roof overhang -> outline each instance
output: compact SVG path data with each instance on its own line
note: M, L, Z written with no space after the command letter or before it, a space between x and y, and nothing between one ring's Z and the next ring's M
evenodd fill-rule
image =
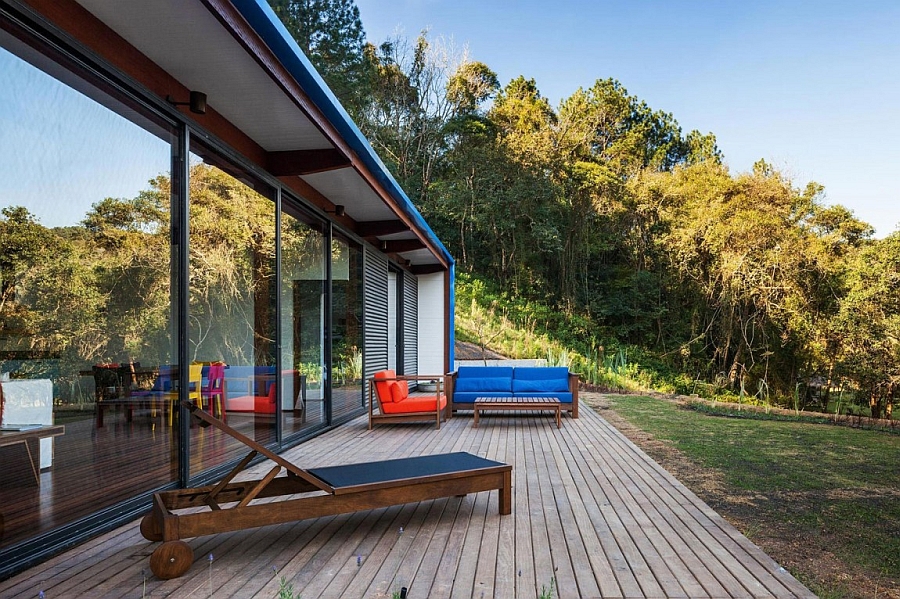
M264 153L259 166L289 185L305 191L304 196L325 211L336 205L344 205L345 217L335 219L415 272L448 271L453 259L283 26L265 0L132 0L113 2L106 0L76 0L80 5L185 88L206 93L208 109L226 121L255 143Z

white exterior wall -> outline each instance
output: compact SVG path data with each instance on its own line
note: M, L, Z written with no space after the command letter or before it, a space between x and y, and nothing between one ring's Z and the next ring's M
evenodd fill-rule
M444 374L444 349L446 345L444 317L446 310L443 272L418 276L418 349L417 362L419 374Z
M397 284L398 278L396 273L388 272L388 284L387 288L388 292L387 298L388 308L388 319L387 342L388 359L387 368L397 370Z

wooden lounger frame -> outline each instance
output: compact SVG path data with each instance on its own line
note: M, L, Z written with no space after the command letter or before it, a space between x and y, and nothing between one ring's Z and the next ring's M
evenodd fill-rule
M499 511L502 516L511 513L511 465L485 460L484 467L457 470L430 475L391 479L389 471L381 480L346 486L333 486L308 471L298 467L193 405L186 404L192 415L224 432L250 448L250 452L215 485L155 493L150 512L144 516L140 528L142 535L150 541L164 541L151 553L150 568L161 579L177 578L187 572L193 562L193 550L181 539L395 505L497 489L499 493ZM276 463L261 480L231 482L259 454ZM312 493L303 497L253 504L253 500ZM174 510L200 507L210 508L203 511L178 514ZM370 470L382 472L395 460L374 463L381 466ZM284 470L287 476L278 476Z

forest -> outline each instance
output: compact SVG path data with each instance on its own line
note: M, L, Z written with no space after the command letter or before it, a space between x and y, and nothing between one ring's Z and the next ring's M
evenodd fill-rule
M461 311L477 304L512 327L538 331L588 363L630 362L654 371L646 386L681 393L734 397L795 407L828 406L830 393L850 398L872 417L890 417L900 383L900 230L880 239L847 208L827 203L823 186L811 182L800 189L788 175L761 159L748 172L732 173L713 133L683 132L674 115L650 106L611 76L587 83L553 107L527 73L502 83L490 67L444 40L421 35L369 43L353 0L270 0L272 7L457 262L457 328ZM55 349L72 355L68 376L77 377L79 364L145 354L162 363L168 359L168 268L166 177L160 177L135 199L108 198L94 205L79 226L52 231L41 226L24 207L8 206L0 217L0 332L33 331L31 352ZM192 234L205 239L193 256L191 317L200 337L191 340L196 354L226 332L213 330L203 318L215 313L250 313L257 282L267 281L264 264L273 254L274 214L264 214L237 182L198 166L192 174ZM225 231L238 204L252 216L243 233ZM547 349L523 343L509 357L547 357ZM16 281L28 282L30 311L15 302ZM251 295L204 293L203 289L252 289ZM295 237L301 255L309 239L301 230ZM235 341L227 351L238 357L245 342ZM240 261L232 255L234 243L245 250ZM220 272L232 272L243 279L221 279ZM486 344L488 335L475 332L476 341Z
M674 115L648 105L607 73L585 83L554 108L526 72L507 83L465 51L423 32L413 40L399 36L376 43L368 41L354 0L270 0L270 4L457 262L457 272L515 303L537 307L531 313L565 316L569 323L563 342L580 352L600 348L635 348L655 358L674 380L703 381L718 392L785 404L818 395L847 391L875 417L890 417L900 383L900 231L876 240L872 228L843 206L827 203L823 186L811 182L800 189L789 176L761 158L748 173L731 172L713 133L683 132ZM554 334L552 317L538 324Z

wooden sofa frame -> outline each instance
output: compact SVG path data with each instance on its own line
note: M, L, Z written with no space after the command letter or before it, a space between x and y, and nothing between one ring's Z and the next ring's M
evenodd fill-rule
M151 571L160 579L177 578L187 572L193 562L193 550L181 539L351 512L491 490L499 490L499 514L511 514L512 498L511 465L460 452L313 469L301 469L193 405L185 405L203 426L214 426L248 447L250 451L241 462L215 485L154 493L152 509L141 520L140 531L148 541L163 541L150 555ZM276 464L261 480L231 482L259 454ZM253 500L284 496L283 500L257 503ZM187 513L176 513L175 509L195 509ZM200 506L208 509L196 512Z
M579 400L578 395L580 380L579 375L570 371L568 375L568 380L569 390L572 394L572 403L564 402L560 404L562 411L569 412L570 417L574 419L578 419L578 404ZM447 392L448 402L448 408L451 414L459 410L474 410L474 404L468 402L454 403L453 400L456 378L458 373L455 371L448 376Z

